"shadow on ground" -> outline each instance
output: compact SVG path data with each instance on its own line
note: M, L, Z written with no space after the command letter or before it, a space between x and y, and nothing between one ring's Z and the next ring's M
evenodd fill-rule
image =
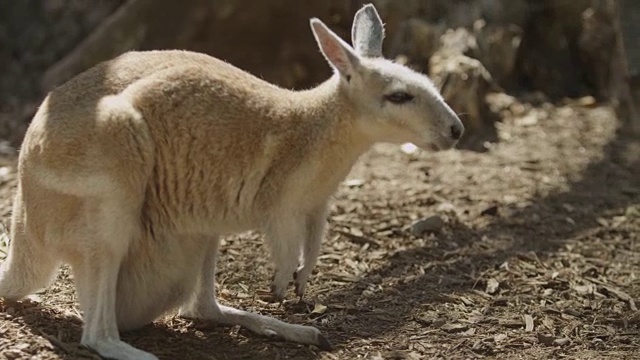
M486 281L482 273L498 268L509 259L522 256L539 261L544 261L558 252L564 252L567 240L595 232L600 226L598 218L622 214L628 206L640 203L640 155L630 161L624 156L630 152L638 152L640 142L638 138L631 135L629 126L621 123L614 139L603 148L604 154L602 159L589 165L578 181L571 183L569 191L558 192L532 199L531 205L521 209L512 209L508 216L496 216L490 224L479 230L474 230L458 222L447 232L439 235L437 247L411 248L399 252L390 257L385 265L366 274L362 280L350 286L335 291L324 300L326 304L356 304L362 297L362 293L371 284L380 284L380 278L395 273L401 273L406 264L421 264L426 268L425 275L401 281L386 291L383 297L372 297L359 315L351 318L336 328L327 327L326 331L336 343L344 345L358 339L371 338L392 333L414 318L412 314L415 308L425 304L449 301L448 295L470 293L474 290L483 290ZM501 245L483 247L483 240L498 241ZM623 332L628 326L621 321L613 326ZM567 220L567 207L572 209L571 220ZM446 245L455 242L456 246Z

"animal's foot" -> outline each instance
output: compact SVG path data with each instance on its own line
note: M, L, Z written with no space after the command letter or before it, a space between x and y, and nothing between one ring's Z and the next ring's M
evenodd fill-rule
M281 339L300 343L313 345L325 351L332 351L332 345L325 336L321 334L319 330L313 327L305 326L300 326L290 329L286 327L277 326L273 327L264 327L257 331L261 335L276 339Z
M309 274L309 271L303 267L300 267L293 273L295 291L296 295L301 299L303 298L306 288L308 278Z
M277 319L233 308L220 305L221 312L228 321L228 323L242 326L258 334L272 338L276 338L303 344L308 344L316 346L323 350L331 350L331 343L321 334L319 330L313 327L286 323Z
M292 273L287 271L278 269L273 279L272 283L270 287L271 293L274 301L280 301L284 300L288 287L290 283L290 279L289 274Z
M120 340L108 339L110 340L83 341L83 345L87 346L95 351L102 357L110 359L123 360L159 360L156 356L136 348Z
M271 283L270 289L273 301L276 302L280 302L284 300L288 284L288 283L284 285L282 284L276 283L275 281Z
M297 282L295 282L295 292L297 296L301 299L305 296L304 295L306 288L306 284Z
M178 316L189 319L212 320L220 320L220 311L215 300L201 301L196 300L185 304L180 307L178 311Z

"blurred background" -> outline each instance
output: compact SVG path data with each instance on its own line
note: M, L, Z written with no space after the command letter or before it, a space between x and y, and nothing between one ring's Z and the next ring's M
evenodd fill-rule
M579 98L586 102L616 101L623 104L625 113L634 113L630 87L640 65L640 2L605 0L373 0L386 24L385 55L431 75L447 100L462 117L468 128L462 147L483 152L487 141L496 141L495 121L500 121L502 110L509 108L509 95L533 104ZM1 151L10 152L21 142L25 130L38 105L49 90L95 64L129 50L166 49L174 48L194 50L216 56L269 81L288 88L310 87L328 77L330 69L318 51L308 26L308 17L320 17L344 38L348 40L352 15L366 1L346 0L311 1L262 0L95 0L1 0L0 5L0 127Z

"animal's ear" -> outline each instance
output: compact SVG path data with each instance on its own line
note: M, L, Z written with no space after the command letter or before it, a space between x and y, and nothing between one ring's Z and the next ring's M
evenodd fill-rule
M364 57L382 57L382 44L384 36L384 26L375 8L372 4L368 4L363 7L355 14L352 29L352 42L357 54Z
M316 18L312 18L310 23L313 33L321 51L330 64L349 82L353 74L360 65L360 59L351 46L350 46L326 26L323 22Z

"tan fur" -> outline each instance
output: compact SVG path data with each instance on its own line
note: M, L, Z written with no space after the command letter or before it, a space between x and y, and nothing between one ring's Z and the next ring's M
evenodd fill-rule
M215 58L185 51L132 52L96 66L53 91L42 104L28 130L19 158L20 183L15 200L9 257L0 270L0 297L18 299L46 285L61 262L71 263L85 320L82 342L105 356L121 359L152 359L156 358L121 342L116 331L138 328L178 306L182 315L241 325L261 334L328 348L328 343L315 328L287 324L275 319L218 305L212 283L219 236L247 230L259 230L266 233L276 267L273 289L275 297L282 298L294 271L296 292L301 296L317 257L325 223L327 201L359 156L377 141L413 141L422 146L451 147L457 139L450 139L450 127L462 125L436 92L409 70L381 59L363 57L350 65L334 35L313 26L324 53L338 71L327 82L307 91L283 90ZM421 92L412 106L402 108L376 103L389 86ZM358 70L346 81L344 71ZM369 43L361 39L363 49Z

